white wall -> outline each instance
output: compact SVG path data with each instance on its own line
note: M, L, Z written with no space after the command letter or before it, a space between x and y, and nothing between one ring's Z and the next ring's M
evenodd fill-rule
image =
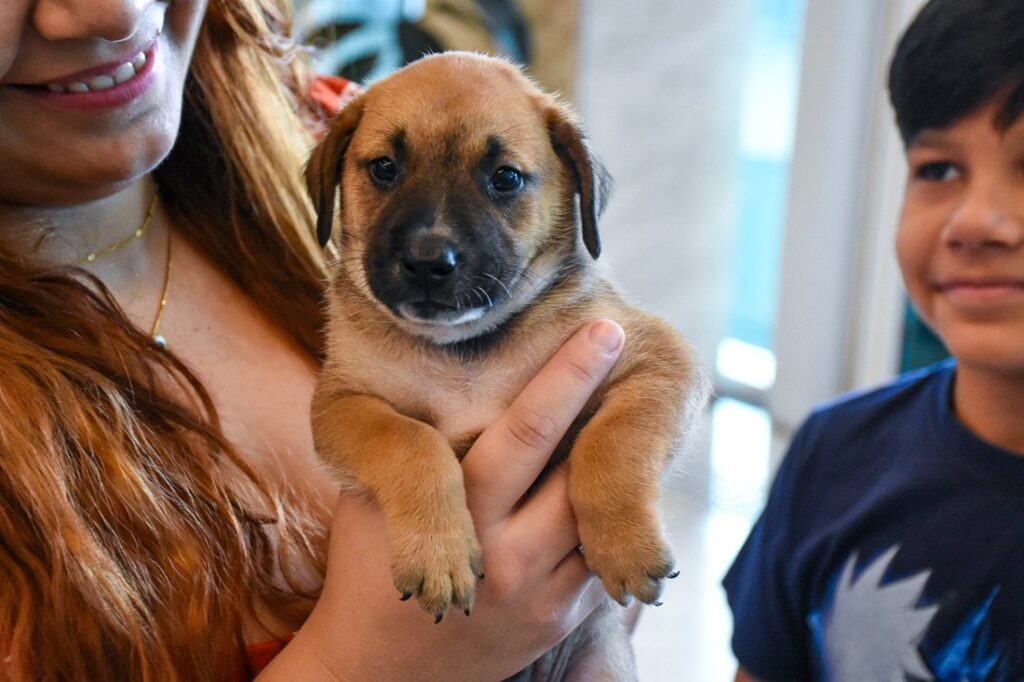
M770 403L772 414L784 428L798 425L813 406L840 393L890 378L897 371L902 317L902 289L891 248L904 178L902 151L892 120L885 87L889 58L900 32L922 0L812 0L808 1L796 143L794 153L776 333L778 372Z
M617 181L603 224L604 256L616 278L636 301L670 320L691 339L706 367L713 367L715 348L724 328L729 303L733 230L736 206L735 168L740 87L753 0L680 1L676 0L582 0L581 7L580 68L577 101L595 151Z

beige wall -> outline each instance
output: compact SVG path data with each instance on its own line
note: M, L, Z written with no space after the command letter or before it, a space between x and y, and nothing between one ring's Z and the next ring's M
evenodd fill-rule
M557 91L570 100L575 99L577 81L580 10L580 0L520 0L522 10L533 28L534 63L530 70L533 76L549 90Z
M577 64L578 22L578 0L520 0L520 7L532 29L533 58L530 73L547 89L560 92L571 99L574 93ZM481 11L474 0L428 0L426 15L420 25L449 49L459 49L493 53L496 48L488 33Z

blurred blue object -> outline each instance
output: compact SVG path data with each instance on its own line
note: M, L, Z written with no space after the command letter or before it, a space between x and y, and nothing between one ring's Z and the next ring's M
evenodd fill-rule
M361 60L372 60L373 65L363 80L371 81L385 76L403 65L404 61L403 49L396 39L396 26L404 22L413 23L422 19L426 11L426 0L305 0L297 3L297 24L304 40L325 27L337 25L350 25L355 27L340 40L335 41L315 55L315 65L318 71L325 73L341 73L345 66Z

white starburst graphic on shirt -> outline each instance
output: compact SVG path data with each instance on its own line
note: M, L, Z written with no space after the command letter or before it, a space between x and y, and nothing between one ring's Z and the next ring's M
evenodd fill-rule
M899 550L897 544L872 562L854 582L853 575L857 556L851 557L845 565L835 589L833 605L826 624L824 640L829 679L835 682L862 682L869 679L884 682L904 682L908 674L919 680L935 680L920 656L918 646L939 606L917 606L931 570L926 570L915 575L882 585L882 581L891 562Z

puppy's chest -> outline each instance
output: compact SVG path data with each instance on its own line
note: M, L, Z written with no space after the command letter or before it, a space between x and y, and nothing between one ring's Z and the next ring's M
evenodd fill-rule
M366 372L358 382L363 390L383 398L400 413L429 423L441 433L461 456L479 433L496 420L539 369L547 355L532 353L507 357L461 362L453 358L439 357L376 363L371 372Z
M483 429L492 424L515 398L532 375L531 368L506 367L502 368L492 368L488 371L470 371L458 381L459 386L447 388L441 386L429 387L421 403L427 407L430 422L443 434L461 456Z

